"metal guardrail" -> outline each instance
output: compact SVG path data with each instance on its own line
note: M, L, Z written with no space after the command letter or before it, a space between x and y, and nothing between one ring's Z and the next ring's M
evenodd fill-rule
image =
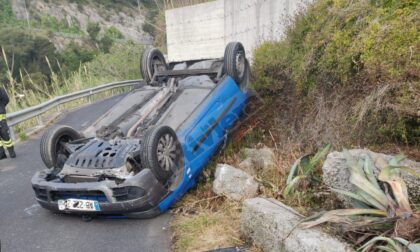
M61 96L56 97L53 99L38 105L27 108L20 111L9 113L7 115L7 119L9 126L14 126L33 118L37 116L39 124L42 124L42 120L39 118L42 114L56 107L57 107L58 111L60 110L60 105L75 100L86 97L90 98L92 95L117 88L139 85L142 80L127 80L129 81L114 82L91 88L84 90Z

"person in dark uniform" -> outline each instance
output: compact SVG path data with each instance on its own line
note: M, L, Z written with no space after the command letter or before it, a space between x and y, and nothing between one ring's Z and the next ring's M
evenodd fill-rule
M10 136L9 128L7 124L6 117L6 107L9 102L9 98L7 94L7 93L3 87L0 87L0 160L6 158L7 158L5 151L5 147L8 150L10 158L15 158L16 156L14 149L13 141L12 140Z

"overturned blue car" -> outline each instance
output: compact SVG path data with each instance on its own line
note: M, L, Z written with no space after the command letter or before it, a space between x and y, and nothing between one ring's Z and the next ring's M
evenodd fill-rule
M154 48L146 50L141 57L140 68L143 80L139 87L127 94L110 110L83 132L79 132L68 126L56 125L48 129L42 137L40 149L42 158L47 168L36 173L31 180L37 201L41 206L54 212L68 213L93 216L98 215L122 215L135 218L145 218L152 217L164 212L196 184L197 177L221 145L242 115L249 96L248 90L250 70L243 45L238 42L232 42L227 45L223 58L196 61L178 62L167 64L161 52Z

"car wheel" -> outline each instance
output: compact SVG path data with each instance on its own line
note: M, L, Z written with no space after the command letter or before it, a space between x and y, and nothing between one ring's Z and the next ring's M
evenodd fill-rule
M144 138L142 156L141 158L142 166L150 169L159 181L166 183L167 181L177 170L182 168L183 158L182 148L174 130L168 126L159 126L151 128L147 131Z
M149 85L155 73L167 70L168 68L164 57L160 50L156 48L149 48L144 51L141 57L140 64L140 70L142 77Z
M238 85L240 85L242 90L244 85L246 86L248 81L249 75L249 64L247 61L244 46L239 42L230 42L226 47L224 57L224 67L227 74L233 78Z
M62 125L57 125L48 129L44 134L41 140L40 147L41 157L45 165L49 168L55 167L56 168L62 168L62 167L70 154L66 149L65 146L66 143L77 140L82 138L81 134L72 128L68 126Z

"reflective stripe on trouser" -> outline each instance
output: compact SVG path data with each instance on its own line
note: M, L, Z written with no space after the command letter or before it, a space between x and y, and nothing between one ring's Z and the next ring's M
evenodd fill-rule
M6 115L4 114L0 114L0 121L3 120L7 119L6 118Z
M0 140L0 146L5 146L3 147L9 148L14 146L13 141L11 139L8 141L4 141Z
M9 129L6 120L0 120L0 146L8 148L13 147L13 142L10 136Z

